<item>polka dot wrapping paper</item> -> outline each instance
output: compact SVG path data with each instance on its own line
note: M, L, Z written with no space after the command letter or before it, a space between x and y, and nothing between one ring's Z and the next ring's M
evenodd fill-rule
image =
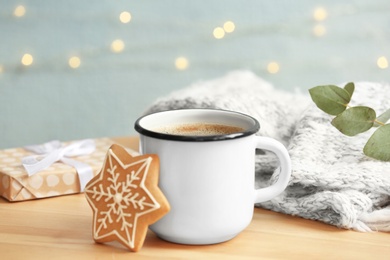
M75 168L61 162L55 162L47 168L29 177L22 163L22 158L35 154L23 148L12 148L10 149L0 150L0 195L10 201L20 201L57 196L77 193L81 192L78 174ZM106 138L94 139L96 148L94 152L88 155L79 156L72 158L78 161L89 164L93 171L94 176L99 172L103 164L106 152L113 143L113 140Z

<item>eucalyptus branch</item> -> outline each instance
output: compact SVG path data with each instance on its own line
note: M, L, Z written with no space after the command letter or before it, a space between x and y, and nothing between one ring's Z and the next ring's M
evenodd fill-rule
M374 125L375 127L376 125L375 124L377 124L377 126L384 126L386 124L382 122L377 120L378 119L374 120Z
M342 133L348 136L353 136L367 131L373 127L378 127L378 128L369 139L363 149L364 154L373 158L384 161L390 161L390 124L385 124L390 118L390 109L389 109L379 116L377 117L375 110L366 106L350 106L349 104L355 89L354 83L350 82L342 88L334 85L327 85L314 87L309 90L312 99L317 106L319 108L326 113L336 116L330 123Z

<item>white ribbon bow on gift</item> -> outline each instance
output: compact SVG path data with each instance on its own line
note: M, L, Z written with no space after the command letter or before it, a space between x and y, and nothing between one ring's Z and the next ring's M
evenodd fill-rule
M75 168L79 177L81 191L83 191L87 183L93 176L93 170L88 164L68 158L72 157L90 154L95 151L95 142L89 138L84 140L78 141L65 146L62 145L60 141L56 140L39 145L27 146L24 148L39 155L33 155L22 158L22 163L29 176L31 176L58 161L71 166Z

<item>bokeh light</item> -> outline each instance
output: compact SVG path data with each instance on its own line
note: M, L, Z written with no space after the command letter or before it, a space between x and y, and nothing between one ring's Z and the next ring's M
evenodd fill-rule
M132 17L130 13L126 11L122 12L121 11L119 18L119 20L123 23L128 23L130 22Z
M19 17L20 17L24 16L26 12L26 8L22 5L17 6L14 10L14 16Z
M68 62L69 66L74 69L79 68L81 64L81 61L79 57L75 56L74 56L70 58Z
M388 68L388 61L386 57L382 56L378 58L377 61L377 65L379 68L384 69Z
M217 39L222 39L225 35L225 30L221 27L216 27L213 31L213 36Z
M280 68L279 64L276 62L270 62L267 66L267 71L272 74L275 74L279 72Z
M318 37L324 36L326 33L326 28L325 26L321 24L318 24L314 26L313 31L314 35Z
M228 21L224 23L223 28L226 33L230 33L234 31L235 29L235 25L232 21Z
M175 67L179 70L184 70L188 68L189 64L189 62L187 58L183 57L178 57L177 59L176 57L175 63Z
M125 45L123 41L119 39L115 40L111 43L111 51L115 53L119 53L123 51L125 47Z
M327 18L328 14L326 9L322 7L319 7L315 9L313 13L313 16L316 21L323 21Z
M33 62L33 56L31 54L27 53L23 55L21 61L22 65L26 66L30 66Z

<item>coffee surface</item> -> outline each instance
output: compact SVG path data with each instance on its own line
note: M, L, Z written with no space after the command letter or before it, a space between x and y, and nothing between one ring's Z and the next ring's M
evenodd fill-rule
M193 123L189 124L180 124L161 127L154 129L154 131L162 133L174 135L191 136L205 136L220 135L224 135L242 132L244 129L240 127L219 124L201 123Z

